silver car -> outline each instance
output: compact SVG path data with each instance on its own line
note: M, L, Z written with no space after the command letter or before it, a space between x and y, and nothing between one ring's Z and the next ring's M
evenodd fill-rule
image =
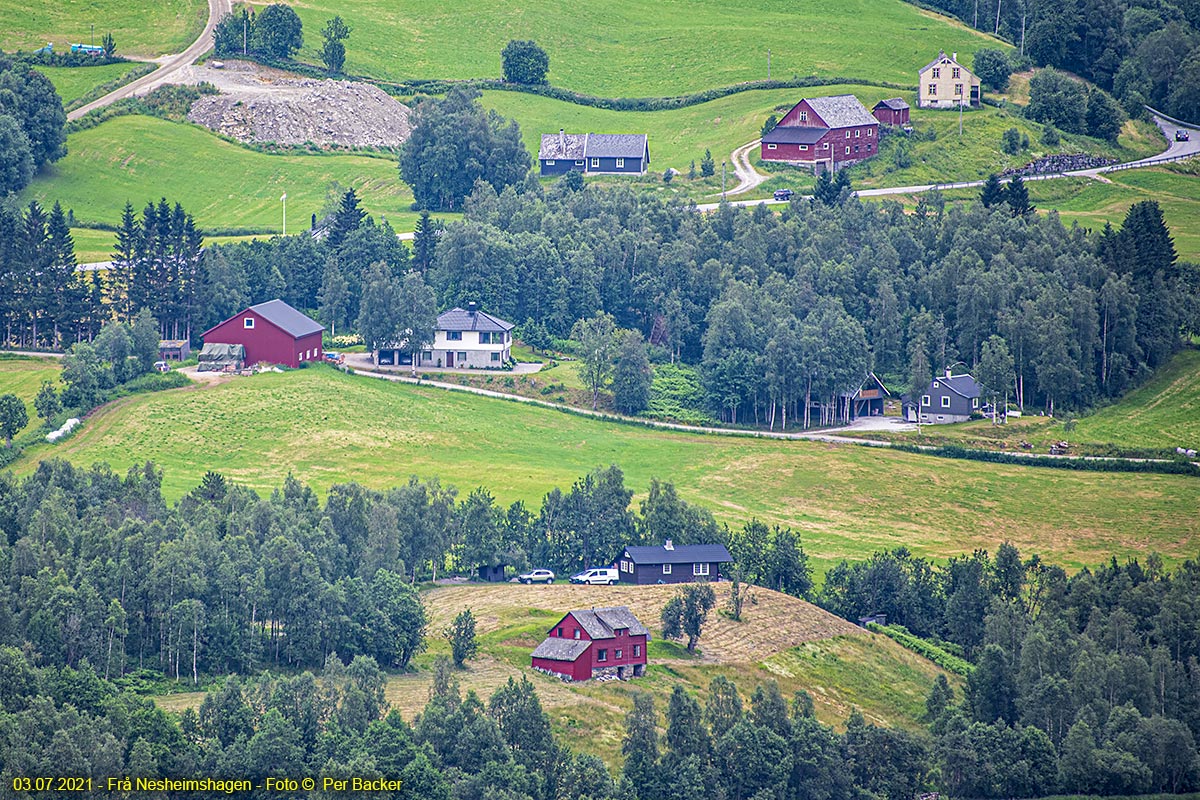
M518 581L525 584L540 583L544 583L551 584L555 579L555 575L552 571L545 569L536 569L526 573L522 574L518 576Z

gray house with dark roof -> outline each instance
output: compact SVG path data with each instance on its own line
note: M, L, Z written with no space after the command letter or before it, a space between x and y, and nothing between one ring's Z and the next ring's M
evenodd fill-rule
M621 582L643 585L691 582L698 581L716 581L722 579L721 566L734 560L724 545L716 544L674 545L671 540L666 540L662 546L627 546L617 560L617 567Z
M542 134L538 157L541 176L560 175L574 170L590 174L642 174L648 169L649 162L648 139L645 134L568 134L562 129L556 134Z
M944 375L932 379L926 393L916 400L909 394L902 396L902 411L905 421L933 424L942 424L965 421L980 409L981 385L969 374L952 374L951 368L946 368Z

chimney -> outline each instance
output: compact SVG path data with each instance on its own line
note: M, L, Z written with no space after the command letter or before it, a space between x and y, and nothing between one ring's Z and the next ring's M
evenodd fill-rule
M672 551L674 549L672 540L667 538L664 542L664 549L668 551Z
M947 378L951 378L952 376L952 371L951 367L946 367L945 372L945 377Z
M566 153L565 148L565 129L560 128L559 138L560 148L560 156L565 157Z
M956 62L957 62L957 52L953 52L952 56L952 60Z
M475 316L477 312L478 308L477 304L474 300L468 303L468 307L467 311L470 316Z

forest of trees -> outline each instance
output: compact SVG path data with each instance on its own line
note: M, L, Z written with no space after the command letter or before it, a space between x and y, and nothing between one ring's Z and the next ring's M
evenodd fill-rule
M1052 66L1087 78L1115 96L1131 116L1144 117L1143 103L1193 122L1200 122L1200 2L1187 0L927 0L931 6L948 12L979 29L1006 37L1037 66Z
M17 62L0 53L0 201L28 185L34 174L48 164L58 160L66 155L65 113L59 96L50 80L28 64Z

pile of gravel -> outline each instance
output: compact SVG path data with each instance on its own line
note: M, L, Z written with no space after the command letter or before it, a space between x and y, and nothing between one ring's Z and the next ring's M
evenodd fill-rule
M306 144L379 147L395 147L404 142L410 134L409 109L376 86L356 82L289 78L272 80L269 90L204 96L193 104L188 119L212 130L244 142L302 145Z

